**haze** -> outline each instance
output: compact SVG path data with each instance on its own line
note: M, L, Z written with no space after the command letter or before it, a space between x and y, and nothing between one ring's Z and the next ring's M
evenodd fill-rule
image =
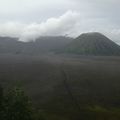
M3 36L18 37L23 41L28 41L32 39L33 40L38 37L40 36L53 35L51 36L60 35L67 35L71 37L75 37L79 35L84 32L91 32L93 31L100 32L106 35L116 42L116 43L120 44L120 38L119 40L120 34L120 25L119 21L120 19L120 15L118 14L117 14L120 9L119 5L120 1L116 0L63 0L12 0L0 0L0 36Z

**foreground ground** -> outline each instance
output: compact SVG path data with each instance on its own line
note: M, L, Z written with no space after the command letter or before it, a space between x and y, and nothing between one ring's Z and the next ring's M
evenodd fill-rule
M110 120L119 120L120 118L119 111L120 113L120 57L94 57L86 56L88 57L83 56L65 55L42 55L38 56L16 55L11 55L9 54L5 55L1 54L0 57L0 83L7 88L15 84L19 84L24 87L25 91L29 95L36 107L42 111L46 119L56 120L79 120L80 118L83 120L92 120L96 119L101 120L101 119Z

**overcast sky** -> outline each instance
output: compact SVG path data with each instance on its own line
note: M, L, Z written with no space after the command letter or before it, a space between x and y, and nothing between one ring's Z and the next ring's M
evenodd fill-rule
M21 39L19 40L27 41L30 39L35 39L36 37L48 35L66 35L70 36L75 37L79 35L84 32L91 32L93 31L100 32L106 35L114 41L119 44L120 44L120 16L119 12L120 10L119 4L120 6L120 0L0 0L0 36L7 36L18 37Z

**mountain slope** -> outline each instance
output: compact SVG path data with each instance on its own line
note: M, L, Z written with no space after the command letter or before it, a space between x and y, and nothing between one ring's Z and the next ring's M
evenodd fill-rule
M0 37L0 53L3 53L1 54L6 53L17 53L22 50L20 49L23 49L24 43L20 41L18 41L18 38L6 37Z
M60 49L62 48L71 42L73 39L68 37L60 36L43 36L45 37L40 37L34 41L26 42L24 42L18 41L18 38L6 37L0 37L0 53L5 54L5 53L20 54L30 54L34 55L48 52L52 52L51 51L59 48Z
M85 33L81 35L78 37L65 47L64 52L67 53L77 54L86 55L109 55L107 56L112 55L120 55L120 46L115 43L105 36L100 33L94 32L95 33L91 32L93 33Z

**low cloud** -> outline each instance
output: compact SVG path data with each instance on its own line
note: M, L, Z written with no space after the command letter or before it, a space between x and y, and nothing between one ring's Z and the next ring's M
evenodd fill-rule
M24 41L32 39L35 39L40 36L47 36L54 35L52 36L64 35L68 34L69 35L72 31L72 29L75 29L76 25L78 22L80 15L76 12L69 11L67 12L61 16L57 18L50 18L46 21L39 24L37 23L33 23L29 25L26 26L23 30L20 36L20 40Z
M120 30L118 26L110 22L109 19L103 18L93 18L84 16L77 12L73 11L68 11L62 15L58 17L54 17L50 18L43 22L39 23L33 23L23 24L25 23L12 22L0 23L0 36L7 36L14 37L18 37L20 41L25 41L34 40L39 37L42 36L52 36L67 35L71 37L76 37L82 33L85 32L100 32L106 35L112 39L114 41L119 44L120 44L120 39L119 41L120 35Z
M68 35L72 33L76 26L76 25L79 21L79 17L80 17L79 13L71 11L67 11L67 12L59 17L51 18L47 19L45 22L37 23L24 24L20 23L13 22L1 23L0 26L0 35L2 36L19 37L20 40L22 41L26 41L33 40L40 36L53 35L64 35L68 34Z

